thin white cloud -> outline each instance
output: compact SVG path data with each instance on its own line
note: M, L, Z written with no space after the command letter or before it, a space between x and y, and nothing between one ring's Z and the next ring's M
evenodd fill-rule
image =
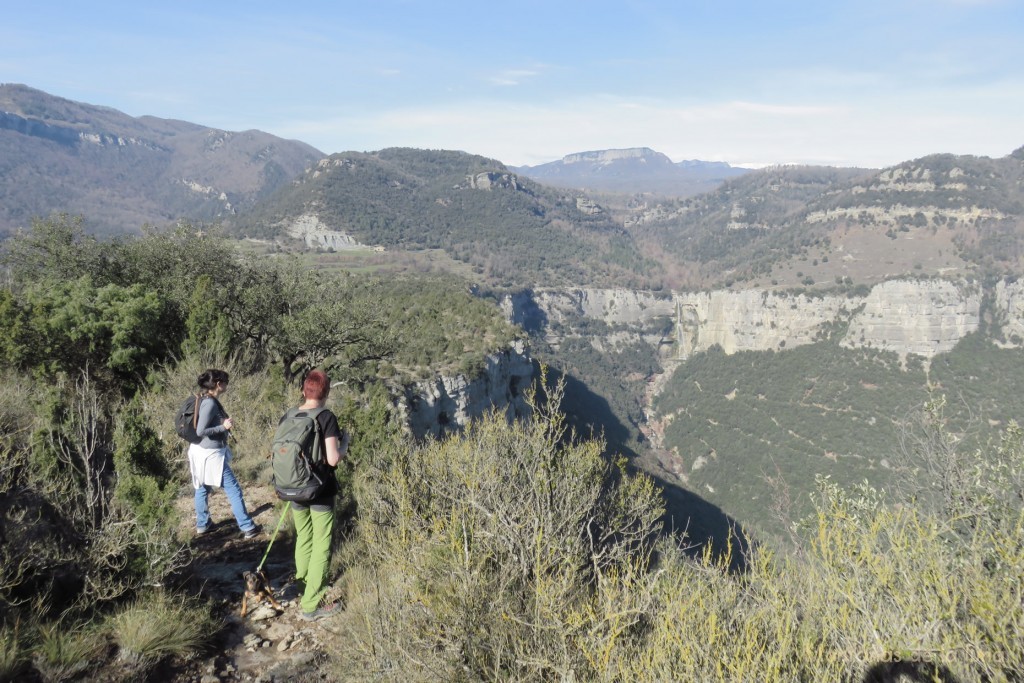
M525 81L539 75L540 71L532 69L507 69L490 76L485 79L493 85L504 86L516 86L521 84Z
M676 160L699 159L760 166L781 163L846 166L883 167L936 152L1002 157L1024 143L1024 99L1022 87L1014 90L994 89L975 92L974 108L958 110L940 96L935 99L907 96L901 100L809 104L780 102L730 101L699 105L662 101L597 97L540 105L476 101L425 107L396 108L381 112L353 113L296 123L272 131L276 134L306 141L328 153L349 150L373 150L393 146L462 150L491 157L511 165L536 165L579 151L647 146Z

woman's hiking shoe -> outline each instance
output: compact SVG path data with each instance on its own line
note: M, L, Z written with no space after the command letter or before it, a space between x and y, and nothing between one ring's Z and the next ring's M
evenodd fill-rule
M338 602L321 607L312 612L302 612L299 617L305 621L318 621L339 614L343 609L342 604Z
M195 532L197 536L200 536L208 533L214 529L216 525L216 522L211 521L207 526L203 527L197 527Z
M247 540L255 538L261 533L261 528L258 524L248 530L243 531L243 538Z

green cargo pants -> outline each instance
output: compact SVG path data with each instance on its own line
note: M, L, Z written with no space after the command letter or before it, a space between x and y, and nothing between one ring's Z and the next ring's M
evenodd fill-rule
M305 590L300 602L303 613L311 613L317 609L327 590L327 576L330 562L332 530L334 518L333 509L324 506L306 507L292 503L293 519L296 532L295 553L296 579L305 582Z

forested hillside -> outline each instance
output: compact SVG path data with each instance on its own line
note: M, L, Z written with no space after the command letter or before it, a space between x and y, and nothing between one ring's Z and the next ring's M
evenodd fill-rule
M253 205L324 156L306 143L281 139L260 131L229 132L182 121L167 120L149 116L135 118L110 108L71 101L21 85L0 83L0 237L17 229L28 229L33 219L61 212L84 216L89 232L105 234L137 233L144 224L167 226L182 220L213 222Z
M642 258L625 230L600 212L584 212L576 195L549 188L513 174L501 162L460 152L419 150L395 148L370 154L350 153L334 155L252 211L229 222L234 234L265 239L284 238L299 217L313 215L330 230L346 233L364 244L395 248L440 248L457 260L471 265L479 277L494 285L614 283L642 287L658 274L656 262Z

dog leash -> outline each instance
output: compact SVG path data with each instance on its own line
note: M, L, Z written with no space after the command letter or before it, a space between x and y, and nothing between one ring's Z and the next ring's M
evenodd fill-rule
M287 501L285 507L280 516L279 520L265 552L256 570L257 573L261 571L263 566L266 561L274 541L275 540L281 525L286 517L291 501Z

